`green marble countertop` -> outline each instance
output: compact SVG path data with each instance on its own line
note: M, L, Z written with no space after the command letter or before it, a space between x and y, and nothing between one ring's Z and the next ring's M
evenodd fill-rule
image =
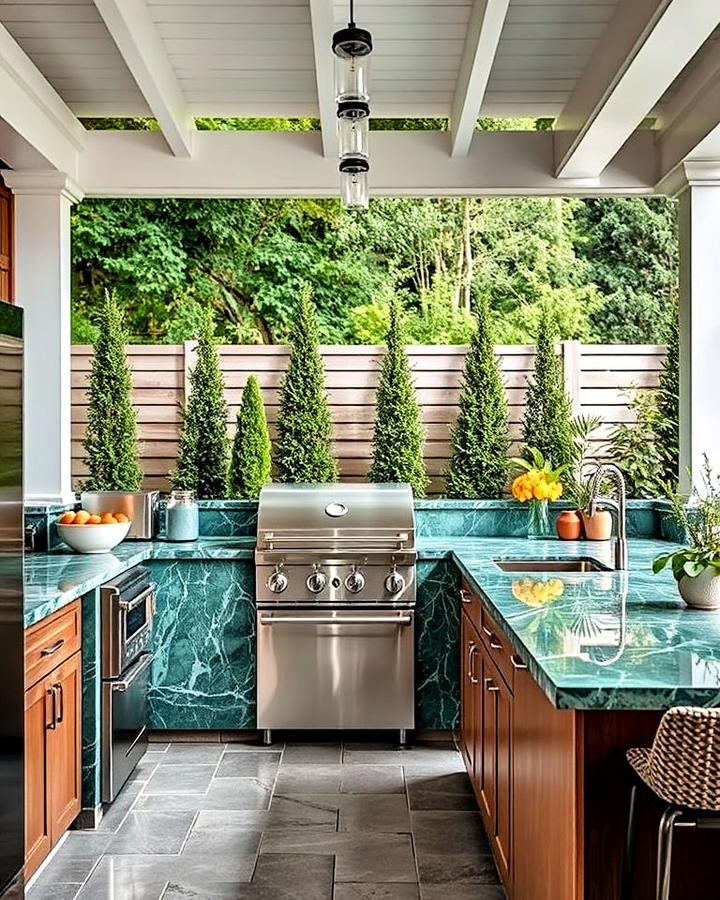
M586 574L511 574L500 571L492 560L499 557L556 558L591 556L611 566L612 543L536 541L514 538L438 537L419 538L418 553L423 560L450 558L483 597L487 607L551 701L559 708L596 709L663 709L678 704L720 706L720 613L687 610L682 603L670 574L652 575L651 560L672 545L658 540L630 539L630 568L626 574L612 571ZM90 556L59 552L27 554L25 566L25 624L30 625L132 566L149 559L252 559L255 538L209 538L182 545L162 541L124 543L109 554ZM556 596L536 606L525 581L547 582L556 577Z

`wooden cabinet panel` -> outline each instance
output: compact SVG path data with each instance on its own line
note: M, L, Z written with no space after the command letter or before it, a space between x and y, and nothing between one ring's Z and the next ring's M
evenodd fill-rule
M504 636L487 610L482 608L481 636L490 657L512 691L514 672L510 659L513 649L509 642Z
M46 763L46 744L48 732L49 716L48 688L45 682L40 682L25 693L25 854L26 862L25 869L26 879L34 872L51 849L51 824L46 802L47 790Z
M56 726L49 730L47 760L49 795L48 803L53 844L57 841L80 812L81 802L81 654L77 653L55 670L48 679L50 690L54 695L56 707Z
M45 676L80 649L81 641L81 611L78 599L25 631L25 683L26 689Z
M460 745L466 768L472 782L475 778L475 757L477 737L478 705L479 705L478 690L479 679L475 673L479 664L477 653L479 645L479 637L468 616L464 612L461 616L461 679L460 690L461 698Z
M479 733L478 761L476 765L479 769L476 773L481 809L484 814L490 835L494 834L497 810L496 801L496 787L497 779L496 766L497 698L498 687L493 678L494 671L484 646L479 653L482 665L480 714Z
M463 580L461 583L460 592L461 607L468 617L475 629L479 632L481 628L482 608L479 597L470 589L467 583Z
M511 856L513 811L512 806L512 765L513 743L512 739L514 698L501 676L494 679L499 689L495 692L496 704L496 822L495 833L496 857L502 878L506 884L510 884L512 880Z

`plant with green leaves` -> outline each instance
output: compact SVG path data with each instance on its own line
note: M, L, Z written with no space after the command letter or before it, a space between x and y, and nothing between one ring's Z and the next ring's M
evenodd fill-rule
M712 570L714 576L720 575L720 478L712 472L708 457L704 456L700 488L694 485L689 502L675 490L670 496L675 521L687 537L687 546L659 556L653 561L653 572L657 574L670 564L673 575L678 582L685 576L695 578L708 569Z
M662 458L661 480L666 485L677 487L680 469L679 460L680 349L679 314L677 300L671 306L666 332L666 353L659 379L658 387L655 396L655 402L658 413L655 430Z
M227 495L228 479L229 445L227 430L227 407L224 396L224 384L217 347L212 313L208 308L204 313L197 348L197 361L190 373L190 392L183 416L183 426L176 469L169 475L174 488L180 490L192 490L199 499L223 498Z
M231 456L229 482L231 496L244 499L258 499L261 488L271 480L271 445L260 385L255 375L249 375L243 390L241 404L237 414L237 426L233 442Z
M536 343L536 351L533 375L528 385L524 418L523 437L525 445L539 450L544 458L551 461L554 467L571 467L574 455L571 403L565 389L562 363L555 351L556 324L548 304L544 304L539 319Z
M138 462L136 414L132 405L132 378L125 351L127 336L123 326L122 315L112 293L106 291L99 311L90 378L88 406L88 422L84 441L85 461L89 474L83 486L85 490L112 491L135 491L141 489L142 473Z
M311 289L307 283L301 291L290 335L290 355L287 370L281 386L276 457L279 480L286 483L305 483L314 484L332 482L337 479L337 467L332 454L332 424L325 387L324 369L318 346L318 331Z
M568 500L579 510L587 510L591 497L590 487L592 476L588 471L590 466L589 455L592 437L602 425L602 419L597 416L578 415L572 418L571 423L573 443L573 457L567 471L565 483L565 494Z
M373 458L368 477L370 481L378 483L409 483L416 498L425 496L428 480L424 466L423 455L424 431L409 364L405 349L401 309L397 300L393 299L390 304L386 349L381 368L380 379L376 395L376 411L373 440Z
M477 324L465 362L458 417L452 431L452 453L448 468L446 492L449 497L463 499L479 498L490 499L502 496L507 483L509 437L507 403L499 362L494 349L491 330L489 302L483 295L477 302L475 314Z

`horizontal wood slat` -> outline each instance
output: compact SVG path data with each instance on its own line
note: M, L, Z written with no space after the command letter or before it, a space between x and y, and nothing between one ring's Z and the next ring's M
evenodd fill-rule
M167 472L173 467L177 452L188 367L194 363L194 344L179 345L128 345L127 354L132 372L140 442L139 452L147 488L168 489ZM604 423L592 444L593 456L599 460L607 455L607 444L617 423L633 423L636 417L628 402L634 391L656 388L666 348L654 345L583 345L565 358L565 344L556 348L574 370L565 369L569 384L575 392L574 407L583 414L600 416ZM355 346L321 346L334 429L334 448L343 480L361 481L369 467L372 450L375 390L378 383L383 347ZM451 447L451 432L456 416L467 346L410 346L408 354L422 413L426 439L424 453L430 481L430 493L441 493ZM288 359L288 348L270 345L231 345L219 347L228 404L228 432L232 436L243 386L249 374L256 374L262 386L271 435L275 439L280 386ZM526 382L533 369L534 347L521 345L496 346L509 405L511 453L520 449ZM77 482L85 476L83 441L87 419L87 389L92 360L92 347L77 345L72 350L72 443L73 477Z

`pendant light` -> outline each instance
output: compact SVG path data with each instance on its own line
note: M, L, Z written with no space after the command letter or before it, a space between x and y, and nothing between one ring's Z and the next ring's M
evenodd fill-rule
M340 162L339 166L342 203L347 208L368 208L368 188L369 155L368 146L369 124L369 91L368 87L369 57L373 46L370 32L357 27L354 21L354 0L350 0L350 20L347 27L336 32L333 37L332 48L336 58L335 69L335 87L337 107L337 128Z

